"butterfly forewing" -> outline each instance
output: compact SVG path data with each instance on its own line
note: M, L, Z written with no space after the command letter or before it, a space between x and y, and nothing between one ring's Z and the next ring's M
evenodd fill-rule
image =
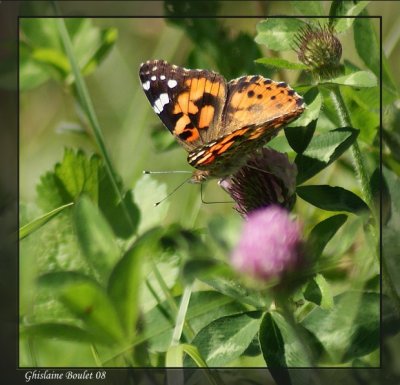
M222 110L226 95L226 82L222 76L210 71L202 70L190 70L170 64L161 60L154 60L143 63L140 68L140 77L144 91L154 110L168 129L188 152L207 143L210 139L210 128L217 126L222 114Z

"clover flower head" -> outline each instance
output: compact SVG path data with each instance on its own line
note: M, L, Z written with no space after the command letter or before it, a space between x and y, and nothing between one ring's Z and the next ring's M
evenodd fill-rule
M247 215L247 220L244 225L240 239L231 256L231 263L236 270L258 280L268 281L274 278L279 280L284 275L292 271L301 264L302 258L302 250L301 225L296 221L292 221L287 210L277 205L272 205L265 208L254 211Z
M330 25L310 25L308 24L297 33L295 37L295 42L297 49L298 59L303 63L312 68L316 74L318 74L321 79L333 77L333 76L337 75L340 69L340 61L342 53L342 46L339 39L334 34L334 28Z
M245 216L250 212L261 207L266 207L272 204L276 204L286 208L291 209L295 201L295 191L297 171L296 165L289 162L287 155L268 148L262 148L258 153L249 158L248 162L234 174L219 181L219 185L231 196L236 203L235 209L242 215Z

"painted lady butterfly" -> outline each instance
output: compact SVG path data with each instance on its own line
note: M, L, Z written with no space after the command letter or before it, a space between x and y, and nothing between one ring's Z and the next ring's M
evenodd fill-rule
M274 137L282 127L300 116L305 108L304 100L284 82L276 82L258 75L241 77L227 82L223 76L211 71L198 69L192 70L172 65L162 60L152 60L141 64L139 74L143 89L154 110L168 129L188 152L188 163L197 169L193 173L191 182L200 183L210 178L222 178L231 174L246 163L248 156Z

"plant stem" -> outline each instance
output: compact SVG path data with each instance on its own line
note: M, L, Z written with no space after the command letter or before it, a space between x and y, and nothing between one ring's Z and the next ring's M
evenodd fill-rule
M133 230L135 228L127 208L123 199L123 194L117 182L117 175L113 167L105 145L103 136L91 99L84 80L81 73L74 54L71 41L63 18L58 18L57 21L59 33L62 41L74 75L76 88L80 101L82 107L92 127L95 139L104 160L107 172L114 190L120 200L124 215Z
M370 209L375 223L369 227L369 232L373 238L375 245L379 246L379 236L377 228L379 221L379 215L376 210L370 186L370 182L364 163L361 151L356 139L351 148L353 158L353 162L358 180L360 184L364 200ZM336 109L341 125L344 126L352 127L350 115L345 104L338 85L335 85L330 88L330 96ZM377 263L380 263L379 257L379 253L375 252Z
M355 170L357 176L360 183L362 193L365 201L370 208L372 212L375 216L375 211L374 204L370 187L369 179L366 170L361 152L357 141L355 141L351 148ZM340 121L340 124L344 127L352 127L351 119L342 97L340 90L338 86L333 86L330 90L330 97L333 102Z

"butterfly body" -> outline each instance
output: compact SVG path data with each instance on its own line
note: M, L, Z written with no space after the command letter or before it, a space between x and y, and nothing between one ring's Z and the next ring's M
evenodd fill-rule
M173 65L161 60L153 60L142 63L139 74L143 89L154 110L164 124L177 140L188 152L188 163L195 168L192 179L192 183L200 183L210 178L222 178L231 174L246 163L248 156L256 151L275 136L283 126L294 120L303 112L305 107L303 99L285 83L270 80L258 75L241 77L227 82L224 77L214 72L205 70L191 70Z

